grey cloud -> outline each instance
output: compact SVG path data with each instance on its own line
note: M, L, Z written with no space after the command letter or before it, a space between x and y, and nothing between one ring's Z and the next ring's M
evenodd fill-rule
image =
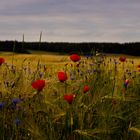
M140 8L140 1L138 0L104 0L39 0L29 0L31 1L25 0L2 0L0 6L0 39L11 39L15 38L20 39L24 32L27 40L36 40L40 31L43 31L43 40L54 41L114 41L121 41L119 42L128 41L134 41L139 39L140 35L140 20L139 16Z

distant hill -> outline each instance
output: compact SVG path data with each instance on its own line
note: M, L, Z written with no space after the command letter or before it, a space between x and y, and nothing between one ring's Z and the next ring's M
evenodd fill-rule
M106 53L123 54L133 55L136 56L140 56L140 42L128 43L102 43L90 42L76 43L58 42L40 42L42 43L36 42L24 42L24 43L16 41L0 41L0 51L6 51L11 52L13 51L19 53L25 53L29 54L31 53L27 50L35 50L52 52L56 52L65 54L77 53L84 54L93 52L98 51Z

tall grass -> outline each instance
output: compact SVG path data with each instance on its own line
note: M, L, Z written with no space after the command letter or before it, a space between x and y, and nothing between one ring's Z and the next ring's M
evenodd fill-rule
M1 131L0 139L3 140L94 140L98 139L105 140L140 140L140 74L137 69L135 61L128 59L123 65L118 58L112 57L111 58L103 55L95 55L93 56L88 56L84 57L78 62L65 61L58 65L47 65L42 57L37 60L36 56L22 59L21 64L16 64L16 55L14 61L12 63L6 61L5 63L0 66L0 121L0 133ZM45 88L39 93L34 89L32 88L31 83L38 79L44 79L46 82ZM57 74L58 71L65 71L68 76L68 80L63 83L58 81ZM63 96L69 93L75 94L74 101L70 104L64 100ZM83 93L83 88L86 84L91 88L87 93ZM125 79L129 79L128 87L124 86ZM16 104L14 103L16 99Z

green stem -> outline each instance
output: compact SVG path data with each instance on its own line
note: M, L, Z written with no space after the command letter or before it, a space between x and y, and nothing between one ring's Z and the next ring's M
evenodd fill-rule
M12 62L12 66L13 66L14 54L15 49L16 45L16 39L14 42L13 49Z

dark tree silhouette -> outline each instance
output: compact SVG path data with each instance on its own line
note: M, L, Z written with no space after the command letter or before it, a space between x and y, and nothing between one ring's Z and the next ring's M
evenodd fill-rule
M23 42L13 41L0 41L0 51L13 51L13 46L14 48L14 52L21 53L29 53L28 50L38 50L52 52L57 52L65 54L77 53L84 54L91 53L91 51L95 51L97 50L101 52L107 53L122 54L127 54L136 56L140 56L140 42L128 43L102 43L90 42L84 43L86 42L81 43L77 43L59 42L24 42L24 45Z

